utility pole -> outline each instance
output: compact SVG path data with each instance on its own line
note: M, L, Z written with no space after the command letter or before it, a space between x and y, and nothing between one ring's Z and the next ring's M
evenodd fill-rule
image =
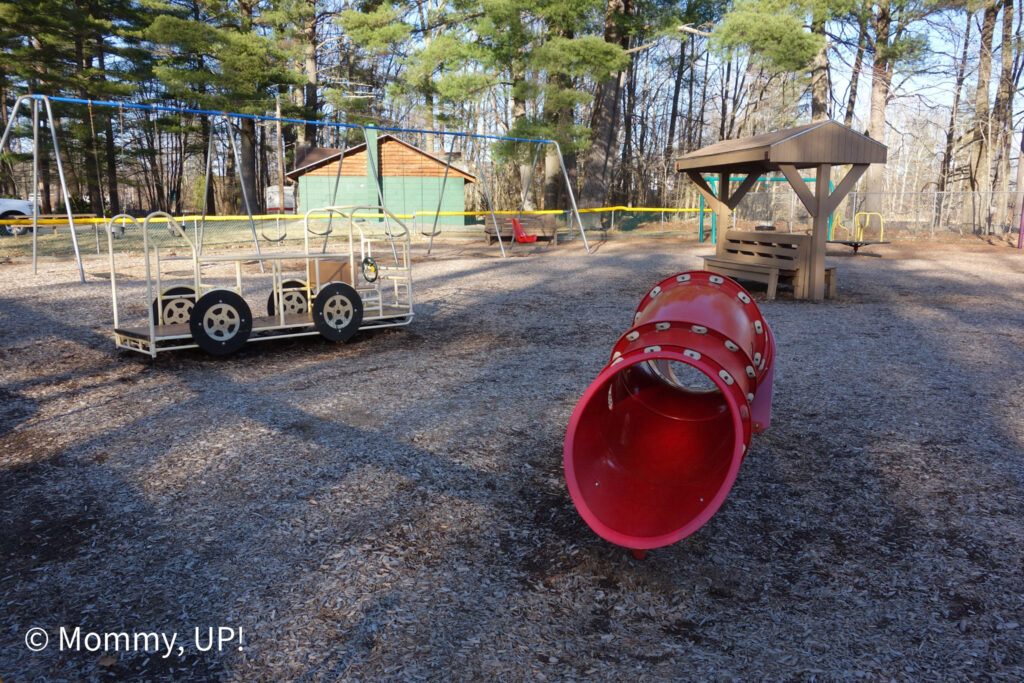
M284 213L286 205L284 191L284 160L281 117L280 84L276 89L276 124L277 150L279 169L279 216Z

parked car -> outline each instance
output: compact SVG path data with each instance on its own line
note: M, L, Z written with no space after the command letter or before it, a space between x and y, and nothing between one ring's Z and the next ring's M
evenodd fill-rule
M0 198L0 220L5 220L15 218L30 217L33 212L32 202L25 200L4 198ZM0 235L20 235L29 232L30 227L26 226L0 225Z

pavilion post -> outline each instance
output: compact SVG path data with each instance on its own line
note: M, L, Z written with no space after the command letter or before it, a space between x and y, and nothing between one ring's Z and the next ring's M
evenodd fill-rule
M717 223L721 234L717 235L718 240L723 240L725 233L728 233L729 217L732 212L729 206L730 184L730 173L726 172L719 174L718 191L718 203L715 209L717 217Z
M831 213L829 209L831 164L820 164L817 168L814 199L816 206L813 216L812 242L808 267L808 277L802 279L805 290L799 295L817 301L824 299L825 293L825 256L828 233L828 224Z

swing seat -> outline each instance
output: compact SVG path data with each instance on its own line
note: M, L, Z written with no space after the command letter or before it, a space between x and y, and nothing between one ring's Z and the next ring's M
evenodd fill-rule
M514 218L511 221L513 225L514 236L517 243L533 243L537 241L537 235L528 235L518 220Z

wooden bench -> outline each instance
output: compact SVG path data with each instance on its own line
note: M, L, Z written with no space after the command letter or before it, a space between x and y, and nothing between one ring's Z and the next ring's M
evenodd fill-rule
M514 242L514 230L510 218L517 218L526 233L536 235L536 241L549 241L556 244L556 228L545 224L544 217L539 215L524 215L520 217L512 216L499 216L498 220L501 231L501 238L507 242ZM487 220L484 230L484 236L489 246L498 239L493 223Z
M767 286L767 296L770 300L775 298L779 281L792 283L797 296L802 296L805 280L809 275L811 235L767 232L752 232L729 230L717 243L715 257L704 257L704 269L733 278L763 283ZM836 268L825 269L825 281L826 297L833 298L835 294L836 278Z

